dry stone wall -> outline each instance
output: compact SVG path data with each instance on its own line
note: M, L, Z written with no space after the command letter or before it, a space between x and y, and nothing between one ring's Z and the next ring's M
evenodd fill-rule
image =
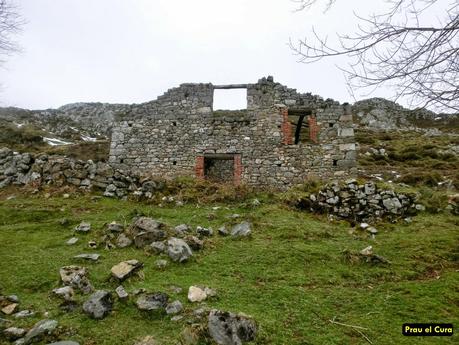
M206 163L223 155L225 159L234 155L234 182L258 186L286 187L300 182L312 175L323 178L349 175L356 163L356 152L351 114L348 106L334 101L309 94L301 94L274 81L269 77L260 80L255 84L242 85L247 89L247 109L238 111L213 111L213 91L217 88L231 88L232 86L215 86L211 84L184 84L167 92L154 101L132 107L117 118L118 122L113 128L109 163L115 168L141 175L165 177L190 176L205 177ZM309 115L311 141L293 144L294 127L287 118L292 110Z

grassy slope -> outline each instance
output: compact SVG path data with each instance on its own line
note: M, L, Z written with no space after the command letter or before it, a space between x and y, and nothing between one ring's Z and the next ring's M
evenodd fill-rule
M141 251L132 248L112 251L96 250L103 255L99 263L86 263L90 270L90 279L97 289L113 289L118 285L107 280L111 266L122 260L135 258L145 262L144 279L133 277L124 284L128 292L142 287L152 291L167 291L172 284L184 288L184 293L170 297L180 299L188 311L196 307L186 301L186 289L193 284L203 284L218 289L219 299L208 301L208 306L249 314L259 321L260 331L256 344L368 344L362 336L350 328L332 324L327 320L336 317L336 321L368 328L365 333L374 344L456 344L459 336L436 338L414 338L401 336L401 325L406 322L450 322L459 325L459 218L444 214L418 216L412 224L380 225L377 240L370 240L365 234L349 233L350 228L344 223L329 223L323 218L288 209L278 203L267 200L258 208L245 207L241 204L229 204L216 211L209 206L186 205L178 208L162 208L128 201L108 200L93 201L87 196L70 199L55 198L47 199L35 197L0 200L0 288L4 294L18 294L22 300L22 308L31 308L42 313L47 311L64 326L67 337L85 344L132 344L135 338L150 334L165 344L175 344L186 323L170 321L168 317L159 315L148 316L138 311L131 303L116 303L113 314L101 321L91 320L80 311L65 313L58 310L59 301L49 296L50 291L59 285L58 269L64 265L75 264L74 255L92 251L85 246L88 240L97 239L96 232L111 220L130 222L132 215L139 211L162 220L172 226L185 222L195 226L199 225L217 227L227 221L227 216L237 212L254 223L253 239L247 240L234 240L227 238L213 237L202 252L196 254L191 262L184 264L171 263L165 271L158 271L154 266L155 256L148 257ZM342 250L359 250L372 244L376 252L391 261L391 265L350 264L343 260ZM95 232L81 236L77 245L70 247L64 243L72 235L71 228L82 220L91 221ZM28 327L43 316L17 322ZM58 221L63 217L70 219L71 225L61 226ZM216 215L214 220L207 219L210 212Z

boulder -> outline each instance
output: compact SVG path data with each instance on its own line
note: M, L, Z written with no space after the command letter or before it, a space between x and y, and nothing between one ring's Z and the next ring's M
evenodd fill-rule
M93 288L87 277L88 273L86 267L73 266L65 266L61 268L59 272L62 281L66 286L70 286L75 289L82 291L85 295L93 291Z
M122 281L126 279L131 275L137 270L143 266L143 264L137 260L127 260L129 261L124 261L112 267L111 270L112 276L120 281Z
M201 237L209 237L213 235L213 229L211 228L206 228L199 226L196 229L196 233Z
M97 319L101 319L111 312L113 305L111 294L109 292L102 290L98 290L90 296L88 300L83 304L83 311L87 314L92 318Z
M148 249L152 252L156 254L160 254L166 252L166 245L164 242L160 241L155 241L150 244Z
M208 329L211 337L218 345L239 345L243 343L255 340L257 330L257 326L254 320L242 314L236 314L217 310L213 310L209 313L208 320Z
M1 310L4 314L9 315L13 314L17 309L19 305L17 304L19 303L10 303L1 309Z
M59 341L57 342L56 342L48 344L46 345L81 345L77 342L73 341Z
M163 226L164 225L160 222L151 218L147 217L140 217L134 222L133 227L134 232L140 232L144 231L145 232L158 230L162 228ZM138 233L134 233L135 236Z
M78 238L74 237L70 238L66 243L68 245L73 245L77 243L78 242Z
M141 295L136 301L136 305L139 310L150 311L163 309L167 306L169 298L167 294L160 292L150 293Z
M35 314L36 313L30 310L23 310L19 312L18 312L13 315L15 317L13 318L20 319L34 316Z
M186 261L192 256L192 252L190 248L186 242L181 239L172 237L168 240L167 245L167 253L170 258L174 261L178 262L182 262Z

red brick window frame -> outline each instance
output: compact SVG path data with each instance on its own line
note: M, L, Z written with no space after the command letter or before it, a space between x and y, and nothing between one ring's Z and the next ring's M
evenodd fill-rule
M288 108L283 108L279 110L282 118L281 132L282 134L282 143L286 145L292 145L293 143L292 129L292 125L289 120L288 113Z

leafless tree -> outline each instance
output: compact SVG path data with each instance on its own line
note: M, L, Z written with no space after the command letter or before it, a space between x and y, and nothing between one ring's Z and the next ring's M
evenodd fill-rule
M5 57L19 50L19 48L13 38L13 36L19 32L24 22L21 17L18 13L15 6L10 1L6 0L0 0L0 62L3 62Z
M291 47L304 63L311 63L321 59L342 56L349 58L348 66L339 66L345 72L350 90L363 89L369 94L375 89L386 84L395 90L395 100L401 97L409 100L412 106L450 111L459 111L459 0L378 0L387 6L385 11L366 17L357 16L359 23L356 33L337 35L337 44L329 44L327 38L318 34L315 27L310 37L295 43L290 42ZM338 0L298 0L299 11L306 10L323 2L327 11ZM442 6L443 16L437 19L438 24L432 25L428 15L429 8Z

